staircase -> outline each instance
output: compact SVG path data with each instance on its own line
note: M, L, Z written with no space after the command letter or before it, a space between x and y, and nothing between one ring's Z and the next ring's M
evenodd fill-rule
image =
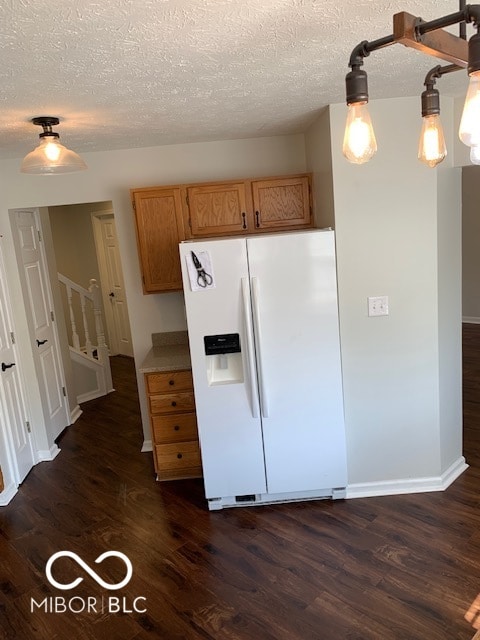
M103 396L113 391L111 371L107 343L106 345L101 310L101 292L96 280L91 278L89 289L85 288L59 273L58 277L64 305L70 353L77 395L78 404ZM95 335L92 343L91 335Z

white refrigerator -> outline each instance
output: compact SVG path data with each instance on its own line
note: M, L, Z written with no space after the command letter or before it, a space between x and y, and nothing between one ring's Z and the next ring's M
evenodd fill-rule
M206 496L210 510L236 506L345 496L347 473L337 295L334 232L330 230L305 231L220 239L187 241L180 244L180 252L199 435Z

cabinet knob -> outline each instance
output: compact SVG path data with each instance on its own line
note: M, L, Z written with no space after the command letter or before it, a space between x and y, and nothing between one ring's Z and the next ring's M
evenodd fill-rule
M175 407L177 406L177 402L176 401L172 401L171 404L171 406Z
M259 211L257 211L255 212L256 222L256 227L259 228L260 226L259 216L260 217Z
M179 425L175 425L174 428L175 431L179 431L180 429Z
M177 456L178 459L182 459L182 457L183 457L181 453L178 453Z
M172 386L175 384L174 380L172 379L169 380L169 385Z

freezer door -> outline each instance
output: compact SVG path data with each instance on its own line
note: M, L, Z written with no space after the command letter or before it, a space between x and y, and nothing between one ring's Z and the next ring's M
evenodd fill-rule
M206 497L213 498L265 493L266 485L262 435L251 321L250 295L245 238L189 242L180 244L180 251L197 415ZM192 250L214 281L205 287L197 286L195 273L192 269ZM207 351L213 355L206 355L205 336L230 336L224 341L231 350L236 340L231 334L239 334L241 352L222 354L219 350L222 341L215 338L207 339Z
M314 231L253 237L247 239L258 368L268 493L276 493L321 489L346 486L346 454L339 335L334 238L333 231Z

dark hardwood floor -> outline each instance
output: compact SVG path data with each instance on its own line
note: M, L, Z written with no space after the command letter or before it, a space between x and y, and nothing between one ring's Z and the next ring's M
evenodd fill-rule
M203 500L201 480L155 483L151 453L140 453L142 435L132 361L124 357L112 359L115 393L83 405L83 415L60 439L61 454L52 462L39 464L33 469L9 506L0 510L0 638L22 640L74 640L81 639L138 640L145 638L235 640L468 640L476 632L463 616L480 591L480 326L465 326L465 452L470 468L445 492L331 502L327 501L234 509L209 513ZM59 558L51 569L55 579L62 583L85 578L74 590L58 590L46 580L46 563L52 554L66 549L77 554L108 583L120 583L126 572L122 561L113 557L95 565L95 559L102 553L115 549L127 555L134 568L129 584L118 591L106 591L71 558ZM90 612L62 612L62 603L76 611L90 603Z

